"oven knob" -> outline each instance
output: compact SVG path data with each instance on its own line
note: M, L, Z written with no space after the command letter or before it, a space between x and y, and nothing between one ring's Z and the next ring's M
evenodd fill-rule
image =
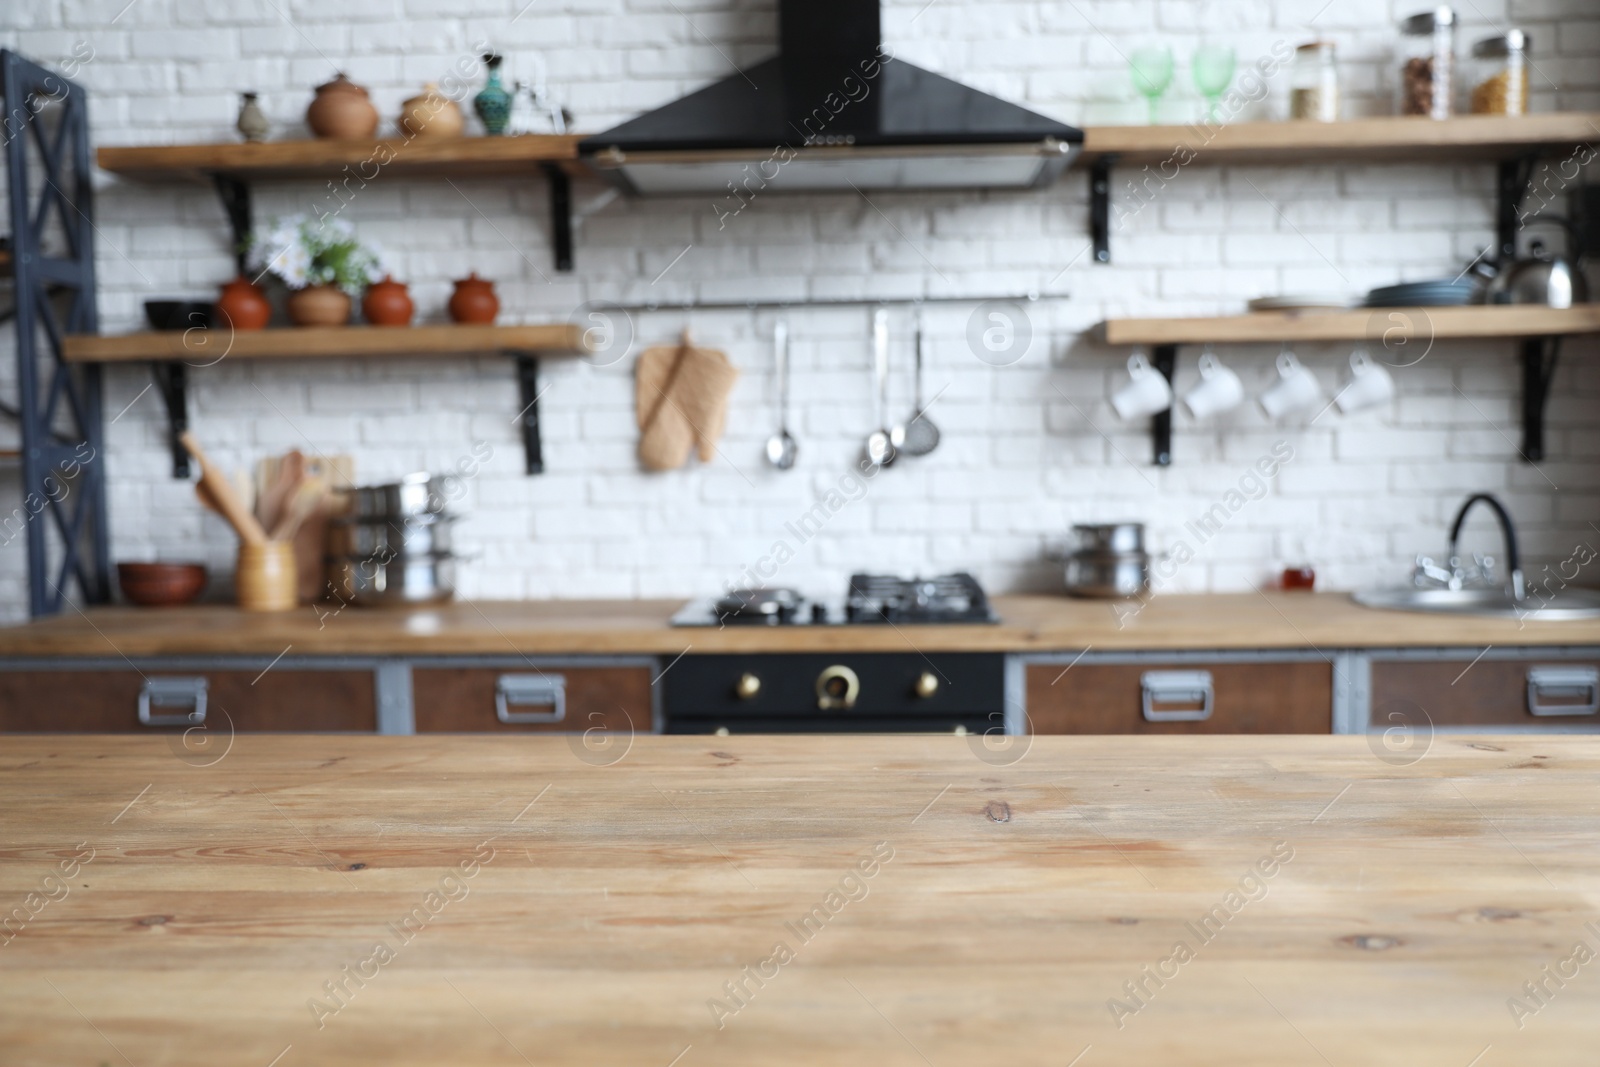
M815 687L819 710L849 710L853 708L859 695L860 683L858 676L851 668L843 665L833 665L824 669L818 676Z
M914 690L917 697L925 699L930 698L938 692L940 683L938 677L931 672L925 671L920 674L915 683Z
M762 683L757 675L747 672L741 675L735 684L735 693L741 700L748 700L754 698L760 691Z

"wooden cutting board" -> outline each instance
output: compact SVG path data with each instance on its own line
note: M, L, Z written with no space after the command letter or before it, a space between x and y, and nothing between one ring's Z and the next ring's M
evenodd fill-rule
M1034 738L1028 750L995 751L974 737L715 737L559 738L242 736L202 751L169 737L7 737L0 759L0 902L14 917L0 950L0 1057L8 1067L74 1064L457 1067L841 1065L880 1067L1127 1064L1447 1067L1594 1064L1600 959L1582 966L1534 1012L1516 1020L1506 1006L1583 941L1594 947L1600 887L1600 737L1438 735L1420 763L1383 763L1365 737Z

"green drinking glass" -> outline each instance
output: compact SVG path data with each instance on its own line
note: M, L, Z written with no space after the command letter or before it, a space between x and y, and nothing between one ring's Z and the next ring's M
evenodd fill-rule
M1192 76L1196 88L1206 101L1206 117L1208 122L1216 123L1220 98L1230 85L1234 75L1236 59L1234 49L1225 45L1201 44L1195 51L1192 61Z
M1139 48L1130 55L1130 75L1136 90L1148 100L1150 125L1158 125L1158 102L1172 81L1174 69L1173 54L1167 46Z

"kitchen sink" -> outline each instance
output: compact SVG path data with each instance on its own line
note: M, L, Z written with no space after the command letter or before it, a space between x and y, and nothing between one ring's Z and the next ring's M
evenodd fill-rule
M1580 589L1565 589L1546 601L1533 596L1517 602L1504 590L1489 588L1394 588L1357 593L1352 597L1357 603L1370 608L1419 612L1512 618L1536 621L1564 621L1600 618L1600 592Z

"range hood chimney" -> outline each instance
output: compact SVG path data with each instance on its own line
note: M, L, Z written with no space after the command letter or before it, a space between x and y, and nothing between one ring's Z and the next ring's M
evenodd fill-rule
M580 156L631 193L643 195L710 195L729 198L734 207L766 193L903 189L1022 188L1047 184L1067 165L1083 139L1081 131L899 60L882 46L878 0L779 0L780 55L580 143Z

